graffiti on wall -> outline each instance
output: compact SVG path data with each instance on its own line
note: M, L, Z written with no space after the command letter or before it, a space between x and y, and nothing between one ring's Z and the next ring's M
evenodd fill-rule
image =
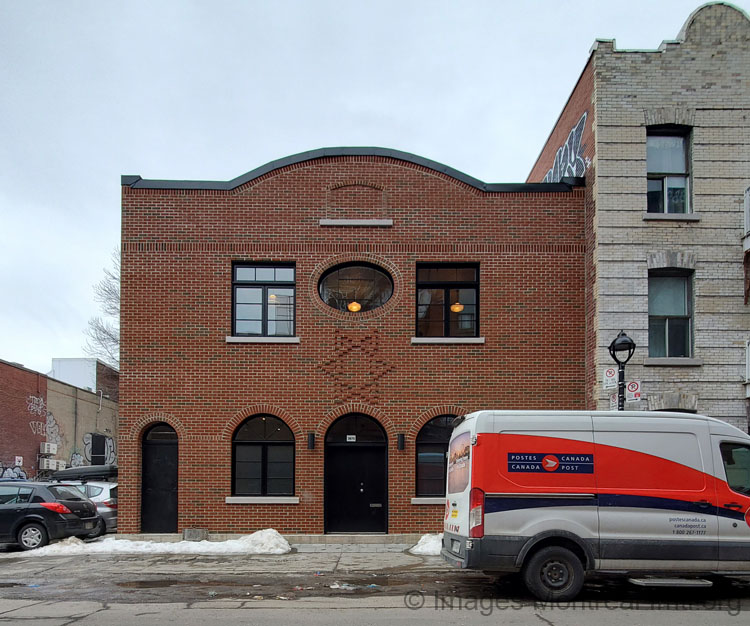
M582 116L574 128L571 130L565 143L557 150L553 166L544 177L543 182L558 182L564 177L582 177L590 163L588 159L584 160L583 153L585 146L581 145L587 117L587 112L584 112Z
M29 424L32 431L35 435L46 437L47 442L56 443L59 447L62 443L62 438L60 426L56 421L54 415L48 410L43 397L39 397L31 395L27 399L27 409L31 415L43 419L31 420Z
M27 479L27 476L23 469L19 466L5 466L0 462L0 478L23 479Z

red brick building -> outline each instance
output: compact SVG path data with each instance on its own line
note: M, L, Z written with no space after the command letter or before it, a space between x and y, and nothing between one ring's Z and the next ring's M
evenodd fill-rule
M121 401L120 406L120 527L123 532L174 532L194 526L216 532L247 532L270 526L282 532L381 532L436 531L442 526L444 449L450 417L481 408L585 409L585 246L584 191L578 179L532 184L486 184L438 163L396 151L373 148L343 148L312 151L276 161L229 182L161 181L123 176Z

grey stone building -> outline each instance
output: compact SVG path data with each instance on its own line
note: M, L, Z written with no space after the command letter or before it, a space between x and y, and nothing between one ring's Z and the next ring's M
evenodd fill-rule
M563 176L585 176L587 188L587 261L591 278L587 286L587 404L593 408L609 409L611 390L603 388L603 371L614 364L606 348L622 328L634 339L638 347L626 370L627 379L641 382L641 400L626 405L633 409L671 409L695 411L723 419L747 431L748 426L750 311L748 304L748 256L750 239L750 20L745 13L726 2L703 5L690 15L674 41L664 41L656 51L618 50L614 40L596 40L580 78L527 181L557 181Z

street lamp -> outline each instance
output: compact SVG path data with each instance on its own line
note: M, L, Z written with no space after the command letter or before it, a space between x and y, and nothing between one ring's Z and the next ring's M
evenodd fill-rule
M624 411L625 395L625 365L632 357L636 347L636 343L621 330L618 335L609 346L609 352L612 358L618 365L618 411Z

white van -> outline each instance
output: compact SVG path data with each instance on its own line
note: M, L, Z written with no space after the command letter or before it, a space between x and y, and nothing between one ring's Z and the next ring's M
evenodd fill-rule
M746 574L750 572L750 436L724 422L700 415L661 412L479 411L457 419L448 451L447 492L442 556L454 566L493 572L521 572L529 592L544 600L571 600L581 591L586 572L677 575ZM633 580L647 585L650 578Z

